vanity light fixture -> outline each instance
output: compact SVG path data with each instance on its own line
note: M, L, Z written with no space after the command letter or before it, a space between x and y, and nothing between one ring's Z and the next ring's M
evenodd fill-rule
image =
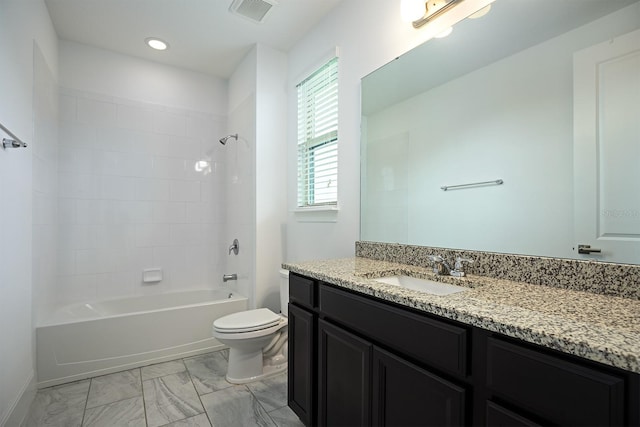
M168 43L158 38L152 37L150 37L145 39L145 43L150 47L156 50L162 51L168 49L169 46Z
M431 21L441 16L464 0L426 0L402 0L401 5L401 14L404 21L411 21L414 28L419 28Z

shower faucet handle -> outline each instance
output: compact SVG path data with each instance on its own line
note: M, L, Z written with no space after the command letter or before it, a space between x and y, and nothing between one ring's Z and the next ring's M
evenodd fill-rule
M239 243L238 239L234 239L234 240L229 248L229 254L230 256L232 252L236 255L238 255L239 251Z

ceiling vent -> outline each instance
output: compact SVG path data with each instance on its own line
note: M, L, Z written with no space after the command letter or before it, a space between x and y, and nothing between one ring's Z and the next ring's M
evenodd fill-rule
M255 22L260 23L264 22L265 18L268 14L274 5L278 5L275 0L234 0L231 5L229 10L233 13L241 16Z

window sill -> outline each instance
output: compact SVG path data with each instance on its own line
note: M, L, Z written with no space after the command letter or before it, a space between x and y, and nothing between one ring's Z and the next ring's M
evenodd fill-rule
M337 217L339 210L338 206L335 205L331 206L318 206L312 207L296 208L292 211L294 214L298 222L316 222L320 223L325 222L337 222Z

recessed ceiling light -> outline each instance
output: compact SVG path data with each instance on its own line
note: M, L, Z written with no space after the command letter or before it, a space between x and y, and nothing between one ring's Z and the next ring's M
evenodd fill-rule
M168 49L169 46L168 43L160 39L152 37L145 39L146 44L150 47L156 50L160 50L160 51Z

